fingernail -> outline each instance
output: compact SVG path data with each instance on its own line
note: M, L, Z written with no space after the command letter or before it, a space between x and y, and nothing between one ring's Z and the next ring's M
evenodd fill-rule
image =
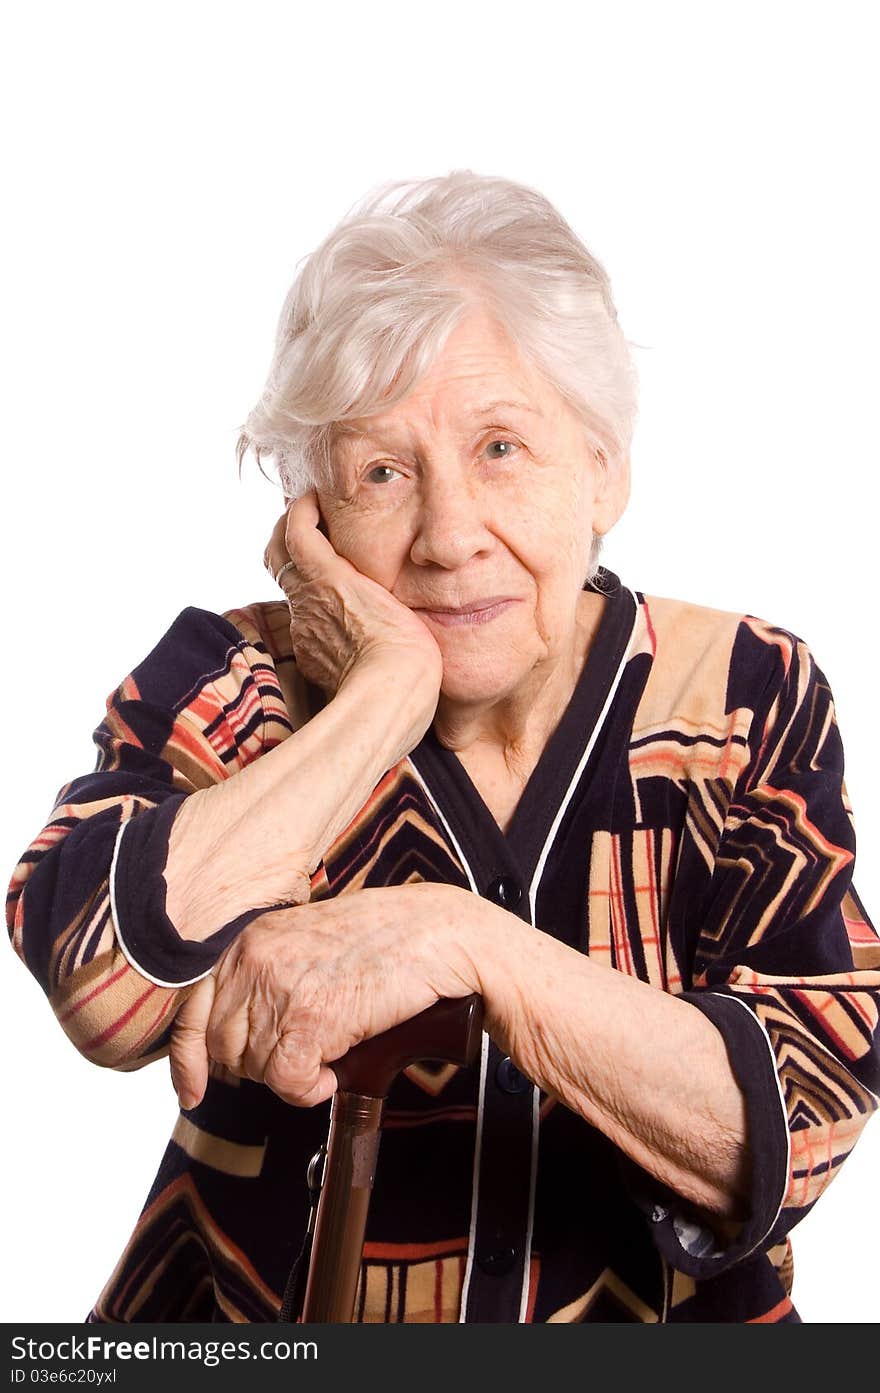
M182 1111L189 1111L195 1106L197 1101L195 1097L182 1089L178 1095L179 1105Z

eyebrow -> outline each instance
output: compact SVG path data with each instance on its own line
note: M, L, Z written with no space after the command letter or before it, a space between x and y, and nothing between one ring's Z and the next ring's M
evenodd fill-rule
M505 399L506 400L495 400L478 407L474 409L473 414L478 415L485 415L500 407L503 407L526 411L539 416L542 414L537 408L525 402Z
M468 414L474 416L486 416L500 407L524 411L540 417L542 413L535 407L525 402L505 399L498 399L469 409ZM340 436L355 436L359 438L374 438L385 435L389 432L387 427L379 427L373 430L369 429L361 430L345 422L339 422L336 428L336 434Z

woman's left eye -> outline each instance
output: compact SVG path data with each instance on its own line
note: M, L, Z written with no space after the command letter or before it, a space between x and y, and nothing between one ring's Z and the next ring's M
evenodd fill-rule
M379 465L369 470L366 477L370 482L377 483L387 483L398 472L390 466L384 465Z
M491 440L486 447L487 450L497 446L503 447L503 453L498 453L491 457L495 459L503 459L513 454L519 448L514 442L505 439L500 438Z

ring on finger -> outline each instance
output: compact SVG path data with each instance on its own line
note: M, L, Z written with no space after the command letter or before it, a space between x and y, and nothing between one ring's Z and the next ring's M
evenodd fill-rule
M286 573L286 571L295 567L295 563L291 560L290 560L283 564L274 577L276 584L280 584L282 576Z

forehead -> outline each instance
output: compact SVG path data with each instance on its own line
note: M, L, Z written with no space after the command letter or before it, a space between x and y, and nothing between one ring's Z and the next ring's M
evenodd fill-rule
M500 411L533 419L546 415L553 392L546 380L525 360L501 326L484 313L470 313L453 332L429 369L401 401L386 410L337 424L333 438L369 438L449 420L462 424Z

